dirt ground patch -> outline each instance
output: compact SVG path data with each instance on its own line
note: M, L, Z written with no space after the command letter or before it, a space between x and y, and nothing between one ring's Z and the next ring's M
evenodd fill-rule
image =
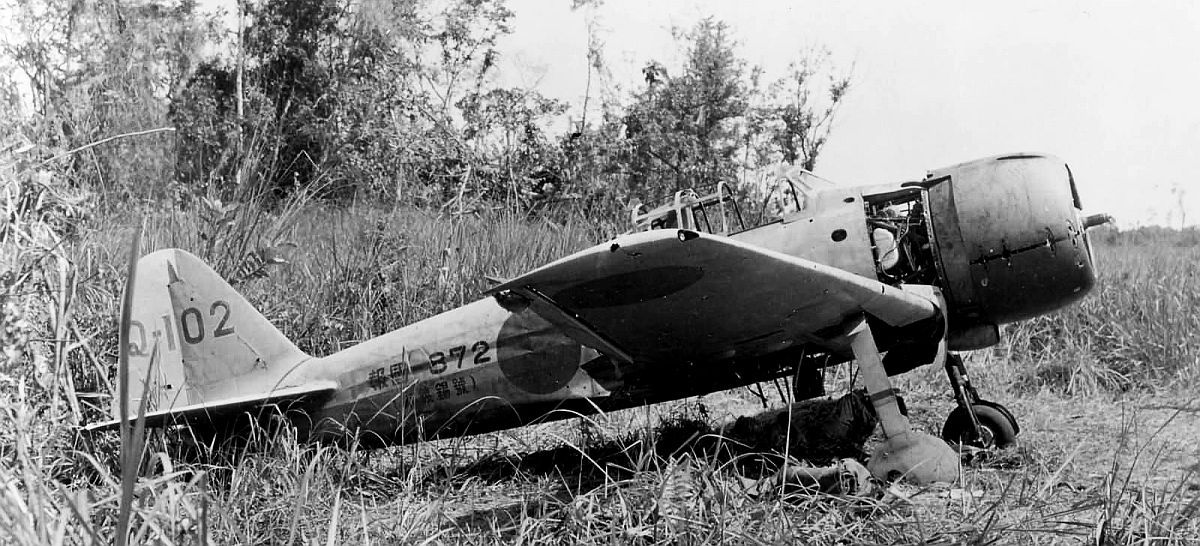
M703 405L709 417L719 421L763 410L759 401L743 392L729 391L690 401L599 416L583 427L579 422L554 423L514 435L548 435L564 440L567 444L520 453L459 458L425 489L424 499L405 498L379 504L369 511L372 519L401 522L414 514L414 502L438 520L445 537L514 537L537 527L539 534L588 527L578 519L605 514L606 525L619 529L624 517L633 528L646 523L646 510L660 510L666 497L681 479L693 484L682 489L706 507L715 493L733 517L790 518L790 525L757 523L764 529L802 529L797 536L821 539L818 528L835 533L856 525L864 536L885 542L986 540L999 538L1001 543L1126 543L1154 535L1200 541L1200 529L1194 516L1199 503L1200 426L1196 402L1167 396L1065 397L1042 393L1005 401L1022 423L1018 447L964 458L963 478L958 484L921 488L901 484L886 487L868 499L837 499L819 495L765 497L748 493L742 476L717 462L698 461L677 465L674 458L654 457L641 445L575 448L571 443L585 429L598 434L651 428L660 418ZM915 427L936 433L950 404L943 399L913 392L908 401ZM511 448L521 444L498 442Z
M1130 474L1138 483L1173 483L1183 479L1193 488L1200 487L1197 476L1200 459L1200 405L1197 401L1159 395L1116 398L1094 397L1065 398L1046 396L1016 400L1011 406L1018 415L1024 416L1022 442L1053 455L1053 459L1069 459L1063 479L1096 480L1113 468Z

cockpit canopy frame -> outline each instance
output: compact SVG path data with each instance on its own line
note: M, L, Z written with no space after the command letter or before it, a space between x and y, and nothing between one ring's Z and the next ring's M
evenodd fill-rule
M633 231L645 231L655 229L668 229L672 228L685 229L726 236L746 229L735 196L727 183L719 182L712 193L701 195L692 189L678 190L671 201L649 211L645 205L640 203L631 208L631 221L634 227Z

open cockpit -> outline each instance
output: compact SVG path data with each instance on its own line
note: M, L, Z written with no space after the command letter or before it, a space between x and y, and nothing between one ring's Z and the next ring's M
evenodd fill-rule
M672 200L656 208L648 210L643 203L631 207L631 221L634 227L632 231L645 231L653 229L686 229L707 233L727 236L745 230L740 208L727 183L719 182L713 192L701 195L691 188L675 192Z
M779 173L764 190L748 196L736 195L728 183L718 183L712 191L702 193L691 189L676 191L668 201L653 209L639 203L631 208L632 232L659 229L685 229L711 234L729 236L778 251L817 258L863 275L874 276L888 284L938 284L938 267L930 232L930 220L925 203L928 195L922 186L888 185L875 193L853 191L797 167ZM861 251L847 250L846 244L861 241Z

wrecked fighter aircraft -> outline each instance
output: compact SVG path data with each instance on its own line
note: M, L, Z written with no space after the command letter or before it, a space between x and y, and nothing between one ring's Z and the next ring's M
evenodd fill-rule
M382 445L487 432L538 422L677 399L783 377L793 378L801 398L823 394L819 369L854 359L886 437L868 465L877 478L908 476L919 482L955 480L959 460L947 442L911 428L888 378L926 364L944 367L957 404L941 430L945 441L1001 446L1013 442L1020 428L1009 410L976 394L957 352L986 348L999 342L998 325L1047 313L1081 299L1092 287L1096 277L1086 229L1107 222L1107 215L1084 216L1070 168L1054 156L1015 153L933 170L922 180L882 186L840 187L805 172L783 178L756 223L748 228L725 185L704 196L685 190L660 208L633 210L634 231L498 284L482 299L321 358L306 355L202 261L181 249L159 250L139 259L127 299L129 376L127 420L143 405L146 426L182 424L203 428L264 407L278 407L309 436ZM113 420L89 425L90 429L116 428L122 419L115 403Z

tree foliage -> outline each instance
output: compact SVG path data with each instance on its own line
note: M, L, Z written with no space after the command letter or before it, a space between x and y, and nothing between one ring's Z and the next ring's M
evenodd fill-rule
M194 2L161 3L96 3L59 0L32 0L20 3L14 11L15 32L4 35L3 52L18 66L28 81L33 114L25 119L22 130L39 146L41 155L52 156L115 134L138 131L163 125L168 102L179 92L198 59L200 48L215 36L213 21L196 14ZM155 196L171 169L171 140L159 138L130 142L118 141L104 149L70 156L59 166L81 185L94 188L101 197Z
M811 171L831 131L835 114L849 88L850 79L845 76L828 78L824 103L820 105L813 89L821 83L813 81L822 74L822 69L828 60L828 53L823 52L806 56L790 65L787 74L771 86L772 104L767 109L769 118L777 122L769 131L770 137L785 163L799 166Z
M663 193L693 186L710 186L721 180L733 180L736 173L736 158L741 127L738 122L747 114L749 99L745 82L747 69L745 61L736 56L727 24L711 19L704 19L681 37L687 45L685 64L679 74L673 77L660 63L650 62L643 70L646 85L635 97L626 119L627 133L631 148L630 163L632 188L653 193Z
M642 69L643 84L623 114L624 148L619 156L626 174L624 189L632 195L660 197L688 187L708 188L723 180L736 186L745 197L763 192L755 173L781 163L812 170L832 128L834 117L850 86L849 76L831 74L828 52L807 53L791 63L786 74L763 89L761 68L748 65L737 53L737 45L727 24L710 18L701 20L692 29L674 32L684 51L682 66L674 72L653 59ZM600 130L611 134L611 126Z
M647 60L641 81L629 95L613 94L598 35L592 30L585 65L588 80L583 115L565 134L550 130L572 107L529 88L497 85L495 75L513 15L503 0L243 0L237 4L238 30L221 34L213 19L198 15L193 0L138 0L90 5L64 0L32 0L20 4L21 39L9 40L4 49L32 81L38 142L59 151L118 132L170 125L176 129L176 138L157 141L151 169L121 170L117 166L135 161L120 149L144 153L147 142L130 142L71 157L68 169L80 184L142 196L281 194L317 188L327 197L374 197L398 203L469 210L478 206L505 206L528 211L563 207L609 209L633 196L652 198L687 187L706 187L721 181L753 186L753 174L779 161L813 168L850 81L845 77L824 79L828 55L798 57L784 78L763 87L761 70L740 57L731 27L711 17L674 34L681 51L678 67L659 59ZM594 76L602 87L599 115L590 115ZM600 3L575 2L582 11Z

